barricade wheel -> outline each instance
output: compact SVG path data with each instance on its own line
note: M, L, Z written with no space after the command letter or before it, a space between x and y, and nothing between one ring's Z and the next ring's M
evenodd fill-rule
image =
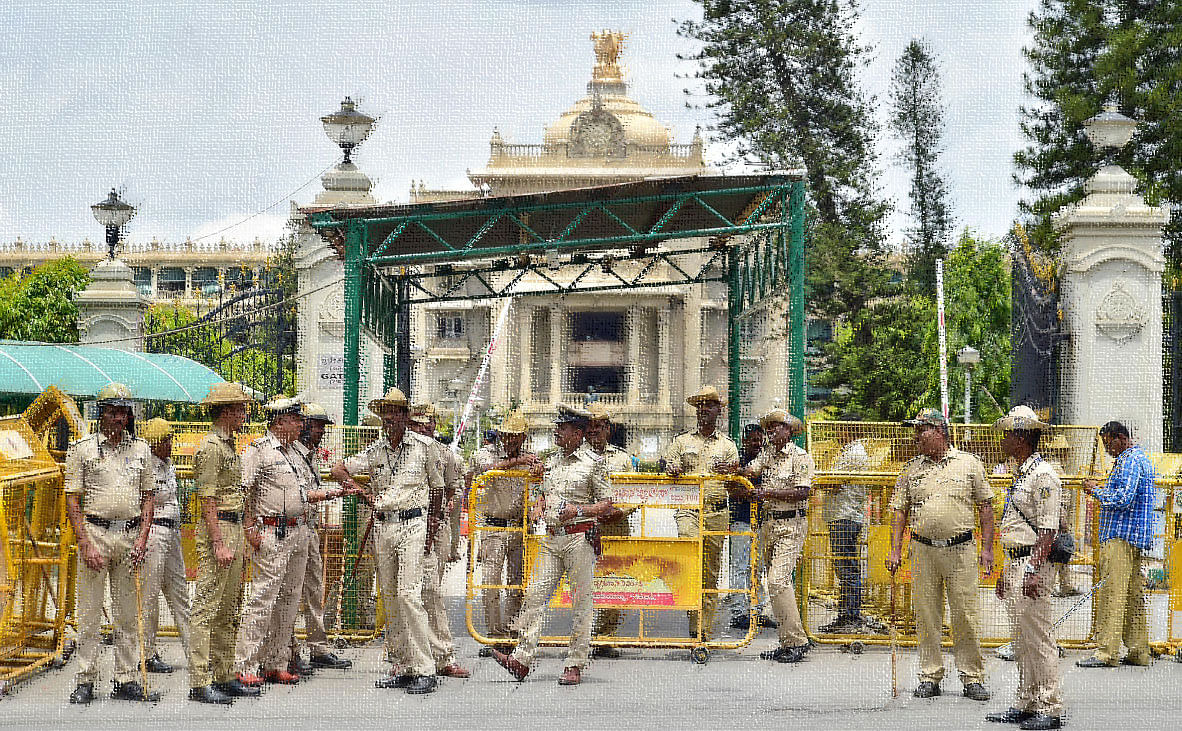
M864 643L860 641L854 641L849 644L849 649L852 654L857 655L863 654L865 647Z
M1175 653L1175 659L1177 662L1182 663L1182 647L1179 647Z
M6 681L0 681L0 698L6 697L12 689L12 685L10 681L4 680Z
M708 648L702 647L693 647L690 652L690 656L693 663L698 664L706 664L709 660L710 654Z

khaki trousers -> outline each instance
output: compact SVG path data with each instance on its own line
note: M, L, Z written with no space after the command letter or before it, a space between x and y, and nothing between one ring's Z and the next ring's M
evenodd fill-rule
M421 676L434 675L435 667L430 653L431 643L429 621L423 605L422 594L424 549L426 538L426 518L421 516L407 521L375 521L372 534L377 574L386 620L387 655L403 666L403 674Z
M234 679L234 654L242 601L244 564L245 560L243 528L240 524L219 520L220 531L227 548L235 553L235 558L225 570L217 564L205 524L202 519L197 530L196 544L198 559L198 571L192 615L190 643L190 687L204 687L213 682L224 683Z
M1148 664L1151 659L1149 647L1145 603L1143 594L1142 551L1125 540L1114 538L1102 542L1098 554L1098 575L1105 583L1096 593L1096 657L1115 666L1120 660L1119 652L1122 639L1128 650L1128 660L1140 664Z
M303 644L307 645L312 656L322 655L329 652L324 621L324 605L325 583L324 565L320 548L320 536L313 526L308 526L311 534L308 544L308 555L301 589L302 611L306 636ZM291 659L297 659L301 644L293 631L291 638Z
M160 595L162 594L168 606L179 635L187 660L190 654L191 608L183 554L180 539L180 529L154 525L150 529L148 551L143 569L144 573L143 594L145 615L146 651L148 658L155 654L160 612Z
M593 589L595 558L594 550L582 533L559 536L546 536L540 540L535 564L531 573L531 581L526 593L524 608L512 625L522 633L522 638L513 653L513 657L526 666L530 666L536 658L547 606L565 572L572 591L572 626L569 646L564 667L584 667L588 663L594 607Z
M448 530L448 541L447 546L448 550L443 554L446 562L458 561L460 557L459 548L461 537L461 514L463 510L463 501L457 499L455 507L447 514L445 523ZM458 496L462 491L457 491Z
M448 523L443 522L439 527L432 550L423 558L422 565L423 574L421 595L424 608L428 620L430 653L434 661L437 673L455 661L455 647L441 590L441 584L447 564L446 553L450 548ZM406 647L401 625L395 624L396 632L394 644L395 650ZM395 656L395 663L406 664L405 657Z
M481 583L496 585L522 585L524 556L522 532L492 530L479 532L479 547L478 556L481 568ZM492 637L509 637L510 623L520 614L524 592L520 589L486 589L481 593L488 635Z
M607 608L597 610L593 632L594 636L611 636L615 634L622 622L624 612L618 609ZM627 516L614 523L600 525L601 536L622 537L630 537L630 529L628 517Z
M767 570L767 586L773 614L779 625L778 631L780 646L784 648L804 646L809 642L802 624L795 592L793 573L801 556L808 526L807 518L798 518L769 520L764 522L760 529L764 560Z
M86 528L88 536L105 560L103 568L94 572L86 566L79 552L77 568L77 627L79 635L77 650L79 668L76 677L76 684L97 682L98 674L97 662L100 646L100 633L102 622L103 594L109 580L114 637L115 659L114 679L116 683L130 682L138 678L138 662L139 658L136 595L133 571L128 553L133 544L137 530L105 529L88 522Z
M702 538L702 585L704 589L718 589L721 567L721 558L725 535L713 535ZM690 628L690 635L696 637L700 630L703 641L709 641L714 635L714 627L719 597L717 593L704 593L702 598L704 610L700 629L698 611L687 612ZM689 510L677 510L674 515L679 537L688 538L695 538L699 536L698 512ZM705 530L725 532L729 530L729 510L723 510L703 513L702 520Z
M237 671L244 673L285 669L290 656L290 639L293 632L306 568L309 542L314 534L305 524L287 528L285 538L277 538L277 527L265 526L261 529L261 545L252 554L252 575L250 595L244 610L236 650Z
M1039 597L1032 599L1023 594L1024 569L1029 558L1007 559L1003 575L1007 589L1005 604L1010 616L1019 679L1014 708L1056 717L1062 715L1061 683L1058 650L1052 635L1052 607L1050 593L1056 565L1045 561L1038 571Z
M984 665L979 642L979 604L976 544L972 541L945 548L929 546L913 540L910 544L913 591L913 608L915 613L920 667L919 680L939 684L944 674L941 646L945 598L949 609L955 660L961 683L984 682Z

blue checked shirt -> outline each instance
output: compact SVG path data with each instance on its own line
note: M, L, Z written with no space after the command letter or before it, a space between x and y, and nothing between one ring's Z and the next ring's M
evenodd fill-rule
M1143 550L1151 550L1153 541L1153 510L1156 502L1155 475L1154 468L1140 446L1132 446L1117 458L1105 486L1095 489L1094 496L1101 504L1099 519L1099 541L1103 542L1113 538L1119 538Z

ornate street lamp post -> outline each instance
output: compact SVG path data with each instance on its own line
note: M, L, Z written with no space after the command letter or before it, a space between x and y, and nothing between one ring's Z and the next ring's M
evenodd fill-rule
M114 260L116 248L120 240L121 230L137 212L135 208L121 200L113 188L106 199L90 206L95 219L106 228L106 240L109 250L109 259Z
M351 164L351 156L352 150L366 139L372 130L376 120L369 116L356 110L356 104L347 96L338 111L321 117L326 135L344 151L344 164Z
M965 369L964 412L964 423L969 424L971 420L970 418L971 408L971 382L972 372L975 366L980 363L981 357L980 352L970 346L967 345L957 352L958 361Z

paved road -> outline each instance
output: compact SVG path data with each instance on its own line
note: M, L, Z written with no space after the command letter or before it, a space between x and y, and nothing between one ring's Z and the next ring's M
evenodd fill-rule
M833 647L818 647L800 665L782 665L758 659L759 651L774 646L774 632L766 631L741 653L716 652L708 665L691 665L684 650L627 651L620 660L597 661L586 671L584 685L569 689L555 684L562 669L562 650L549 649L526 682L517 683L491 660L476 658L478 647L463 631L459 583L449 582L453 627L459 637L461 661L474 671L471 680L443 680L439 691L429 696L408 696L400 691L374 689L373 680L385 670L377 644L341 651L356 662L348 671L321 671L299 686L270 687L260 700L240 700L230 707L209 707L187 701L187 675L150 676L165 698L158 704L139 704L101 699L85 709L66 704L77 662L28 680L0 702L0 727L87 729L121 726L139 728L280 728L284 729L387 728L393 723L412 723L416 729L471 727L555 729L555 722L610 728L974 729L999 728L982 720L985 712L1006 707L1017 681L1016 667L987 654L988 685L996 699L984 704L962 698L954 674L944 681L945 696L921 701L910 696L915 672L914 650L899 651L899 698L890 698L890 652L873 647L861 655L846 654ZM1182 714L1182 665L1162 658L1149 667L1083 671L1072 664L1085 653L1073 652L1061 661L1071 728L1177 728ZM166 659L183 665L179 643L166 641L161 645ZM104 647L101 690L109 689L112 650Z

